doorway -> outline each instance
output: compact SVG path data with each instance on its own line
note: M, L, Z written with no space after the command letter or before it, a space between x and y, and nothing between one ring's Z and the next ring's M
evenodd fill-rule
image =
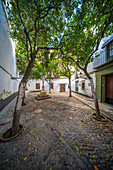
M113 104L113 74L109 75L107 75L106 78L106 82L105 95L105 99L106 103L108 103Z
M65 92L65 84L60 84L60 92Z

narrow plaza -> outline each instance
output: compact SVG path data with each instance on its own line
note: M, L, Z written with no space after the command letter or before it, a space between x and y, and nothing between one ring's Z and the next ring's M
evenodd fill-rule
M0 170L113 170L113 0L86 0L0 0Z
M88 169L92 170L96 168L101 169L113 169L113 122L109 119L105 122L100 122L96 120L92 117L94 110L93 110L78 100L74 97L68 97L68 93L52 93L50 99L40 100L36 100L35 95L36 97L37 93L29 93L25 99L26 105L21 108L21 122L24 126L23 132L19 136L12 140L7 142L0 142L0 169L4 170L13 169L17 170L18 169L31 169L35 170L44 169L50 170L71 169ZM10 116L9 121L5 124L0 126L1 130L0 135L9 127L11 126L11 113L13 112L15 100L9 105L8 110ZM107 123L108 127L105 127Z

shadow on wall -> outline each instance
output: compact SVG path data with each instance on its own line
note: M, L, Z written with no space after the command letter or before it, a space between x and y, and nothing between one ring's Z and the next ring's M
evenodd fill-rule
M18 92L15 93L4 99L1 99L0 102L0 111L9 103L17 96Z

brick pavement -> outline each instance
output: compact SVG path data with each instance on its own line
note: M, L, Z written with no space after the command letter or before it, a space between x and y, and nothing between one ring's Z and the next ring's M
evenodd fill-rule
M35 98L35 95L31 94L27 95L26 101L27 105L22 107L21 123L24 124L24 130L20 136L11 141L4 143L0 142L0 169L5 170L12 169L16 170L25 169L25 170L30 169L36 170L41 169L53 170L68 169L86 169L93 170L95 165L101 170L113 169L113 122L109 120L105 122L100 123L92 118L92 114L93 110L85 105L73 97L69 99L68 94L61 93L59 94L51 94L51 99L37 101ZM1 134L10 124L11 126L11 121L8 121L4 126L0 126L2 129ZM12 112L11 110L15 106L13 105L9 107L8 112ZM106 122L110 126L108 127L104 126ZM26 112L29 115L25 115ZM83 122L80 120L83 119Z

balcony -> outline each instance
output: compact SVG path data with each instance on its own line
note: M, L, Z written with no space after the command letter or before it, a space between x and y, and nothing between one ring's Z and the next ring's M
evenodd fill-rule
M112 56L108 58L106 56L106 51L103 51L100 55L100 56L94 59L93 64L93 68L97 68L106 64L112 61L113 61L113 56Z
M100 56L96 58L94 58L93 64L93 68L94 68L98 67L107 63L106 55L106 51L102 51L100 54Z
M102 45L102 49L105 51L100 52L100 56L96 58L94 58L93 64L93 68L97 68L102 66L108 63L113 62L113 35L111 38Z

